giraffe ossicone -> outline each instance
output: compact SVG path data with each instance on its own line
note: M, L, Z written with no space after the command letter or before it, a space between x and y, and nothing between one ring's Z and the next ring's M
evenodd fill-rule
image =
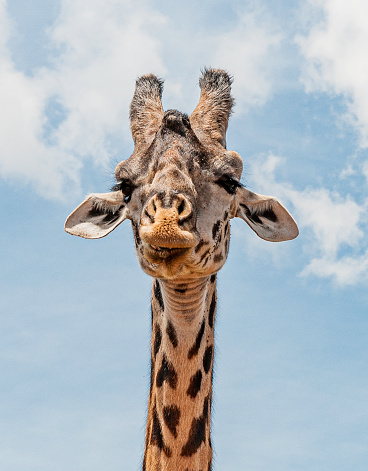
M226 261L230 238L230 220L235 217L243 219L258 236L269 241L291 240L298 235L297 225L289 213L275 198L256 194L245 188L240 182L243 164L239 154L226 149L226 133L233 102L231 95L231 78L223 69L204 70L199 82L201 91L198 105L189 117L175 110L164 111L160 102L164 83L152 74L139 77L130 108L131 131L135 146L132 156L117 165L115 172L117 182L110 193L90 194L65 222L65 230L71 234L91 239L104 237L126 219L130 219L134 235L136 253L142 269L153 277L152 306L151 377L143 470L208 471L212 470L212 448L210 434L215 313L217 300L216 275Z

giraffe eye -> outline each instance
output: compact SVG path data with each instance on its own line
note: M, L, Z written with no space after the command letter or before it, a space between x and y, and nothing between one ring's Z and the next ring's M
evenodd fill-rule
M240 182L229 176L225 175L222 175L216 182L217 184L223 188L230 194L235 194L238 188L243 186Z
M123 180L119 182L114 186L111 189L111 191L121 191L124 195L124 201L125 203L129 203L132 194L135 187L131 181L124 179Z

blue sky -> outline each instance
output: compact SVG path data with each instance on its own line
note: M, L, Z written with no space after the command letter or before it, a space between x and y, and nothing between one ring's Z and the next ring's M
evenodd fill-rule
M65 218L88 192L105 192L112 186L114 164L130 155L133 147L129 131L128 110L136 76L150 71L165 79L164 106L190 113L199 99L198 76L204 65L225 68L234 75L233 93L237 103L228 131L228 147L242 154L245 165L243 180L252 191L277 196L291 212L300 226L300 236L293 242L273 244L258 239L241 220L233 221L230 256L220 275L213 434L217 470L282 471L365 471L368 460L368 414L367 410L368 272L367 210L368 166L368 27L368 7L363 0L244 1L160 2L117 0L0 0L0 161L1 229L0 456L3 471L139 470L143 451L145 416L149 374L149 324L150 280L139 268L134 254L131 228L125 223L103 240L91 241L71 237L62 231Z

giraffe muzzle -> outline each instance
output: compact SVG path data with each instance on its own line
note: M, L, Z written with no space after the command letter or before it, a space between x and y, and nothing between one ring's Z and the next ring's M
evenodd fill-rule
M154 195L150 200L145 208L139 233L143 242L150 245L151 250L164 255L171 250L189 248L196 246L198 242L198 236L194 233L181 227L192 215L192 206L188 199L183 195L175 195L171 199L171 204L167 204L163 198L158 195Z

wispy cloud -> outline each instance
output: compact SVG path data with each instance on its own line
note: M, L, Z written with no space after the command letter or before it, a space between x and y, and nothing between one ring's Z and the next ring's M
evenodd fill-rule
M304 36L298 35L297 40L305 59L305 69L302 77L308 91L321 91L344 97L347 111L346 118L360 132L360 144L362 148L368 148L368 89L366 84L368 75L368 57L367 53L368 37L368 32L366 19L368 15L368 4L361 0L354 0L347 2L340 0L309 0L307 4L311 15L311 27Z
M220 64L234 74L236 79L233 86L234 94L237 98L237 114L246 110L251 106L262 106L271 95L273 83L272 72L275 67L274 59L281 45L282 35L264 13L258 12L240 14L236 28L219 36L216 41L215 63Z

